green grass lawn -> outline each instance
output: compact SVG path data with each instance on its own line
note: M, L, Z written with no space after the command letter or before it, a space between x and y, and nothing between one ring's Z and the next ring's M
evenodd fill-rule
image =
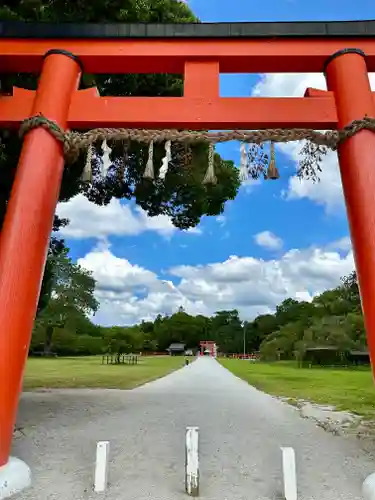
M270 364L230 359L221 359L220 362L235 375L243 379L255 387L270 394L290 398L290 404L299 398L313 402L332 405L341 410L348 410L368 418L375 419L375 387L370 369L357 369L299 368L294 364L281 362Z
M174 356L140 357L138 365L101 365L101 356L95 357L47 358L29 358L27 363L23 386L25 391L40 388L99 388L130 389L168 374L184 365L184 357Z

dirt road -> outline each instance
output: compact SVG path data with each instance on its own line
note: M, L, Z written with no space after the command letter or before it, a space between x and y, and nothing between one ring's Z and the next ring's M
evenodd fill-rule
M105 497L109 500L186 500L184 489L184 435L186 426L197 425L200 429L201 496L203 500L267 500L280 499L282 491L280 446L292 446L296 450L299 500L352 500L361 498L361 485L365 477L375 470L375 463L356 444L354 440L333 436L311 422L300 417L294 408L256 390L230 373L214 360L204 358L164 378L131 391L103 390L56 390L40 393L28 393L23 396L19 416L19 425L23 426L25 435L15 440L13 454L23 459L33 468L34 486L22 495L23 500L72 500L98 498L91 490L96 441L109 440L111 444L110 487Z

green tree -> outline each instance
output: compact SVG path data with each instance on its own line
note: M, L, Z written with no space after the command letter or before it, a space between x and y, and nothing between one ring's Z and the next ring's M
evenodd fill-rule
M210 327L209 340L215 340L221 352L226 353L238 353L242 352L243 348L244 330L237 310L232 310L230 311L220 311L216 312L214 317L211 320Z
M117 356L117 362L119 363L121 354L132 353L138 352L142 349L143 341L142 331L140 326L136 325L132 327L125 327L115 326L106 329L105 336L107 347L107 351Z
M142 321L140 327L142 334L143 341L142 350L145 351L149 351L154 352L158 350L158 341L155 334L155 329L154 327L155 323L151 321Z
M319 306L321 314L336 315L338 316L347 314L350 312L355 312L360 313L361 309L360 294L355 271L348 276L341 279L343 284L332 290L327 290L315 298L313 302L315 306Z
M195 319L180 309L178 312L164 319L158 326L155 331L158 344L161 351L165 351L172 342L183 342L190 345L191 328L194 320Z
M37 319L38 325L43 325L45 332L44 350L45 354L50 353L52 345L52 339L55 328L63 328L69 318L76 318L85 315L91 314L96 312L99 305L94 295L95 287L95 281L91 273L73 262L67 255L68 249L65 248L63 252L53 258L53 272L50 285L51 289L50 300Z
M165 214L169 216L176 227L183 229L196 226L203 215L217 215L223 212L226 201L235 198L240 184L237 171L232 162L223 161L215 154L215 163L218 185L210 187L203 186L202 181L207 163L207 145L195 145L185 151L184 147L175 143L172 147L172 158L166 182L158 181L151 183L142 179L147 157L147 147L136 144L127 145L113 143L112 148L112 167L105 179L99 175L101 150L100 145L96 145L96 155L98 160L94 162L92 186L80 181L85 160L82 156L64 172L59 201L66 201L81 192L91 201L99 205L108 204L113 197L121 199L132 199L151 216ZM186 4L178 0L104 0L91 2L70 0L4 0L0 7L0 20L73 22L176 23L197 22L198 20ZM149 74L141 75L85 75L82 80L82 86L96 86L102 96L181 96L183 87L180 75ZM2 173L0 183L0 224L1 228L10 194L21 145L17 133L2 129L0 133L0 167ZM34 75L13 74L0 76L0 92L10 93L13 86L36 89L37 79ZM51 261L47 261L42 287L38 311L42 311L50 298ZM160 165L163 154L162 145L155 147L155 165Z
M353 340L350 337L344 327L343 322L344 318L340 316L327 316L322 318L316 318L311 325L305 332L302 340L307 347L324 346L334 346L343 351L350 349L354 346Z
M183 308L179 308L178 312L168 317L164 317L158 316L153 324L149 322L144 322L140 325L144 333L144 350L154 350L155 344L159 351L163 352L174 342L180 342L185 343L187 348L195 349L199 347L199 342L207 338L209 334L209 318L201 315L196 316L192 316L186 313Z
M100 162L100 145L96 145L99 158L94 167L94 180L92 185L88 186L80 181L84 163L84 157L65 170L59 200L64 201L79 193L83 193L93 202L100 205L107 204L113 197L133 199L152 216L163 214L169 215L176 226L184 229L197 225L203 215L216 215L222 212L226 201L235 197L239 187L238 173L232 162L223 162L217 154L215 158L218 185L208 188L201 184L207 164L207 145L194 145L188 155L194 160L186 167L184 147L174 144L172 148L172 159L166 181L151 183L142 179L147 156L147 148L136 144L127 145L126 160L124 153L124 144L112 144L112 166L106 179L97 174ZM181 23L198 21L187 5L177 0L108 0L89 2L78 2L71 0L37 0L29 1L5 0L0 8L0 20L13 19L26 21L83 22L138 22ZM97 86L102 96L181 96L183 87L181 78L177 75L84 75L84 83ZM3 204L3 211L0 207L0 227L13 180L21 143L16 134L4 130L0 136L2 147L0 161L2 176L0 187L0 200ZM35 89L37 80L34 76L17 74L2 77L2 85L9 88L13 85ZM160 165L164 154L162 145L155 149L155 165Z
M278 330L279 326L275 316L270 314L264 314L266 315L261 315L254 319L254 321L248 324L246 328L246 337L248 341L247 347L249 352L254 351L258 351L263 341L270 335L274 332Z
M351 310L361 312L361 300L360 293L356 271L352 271L349 275L342 278L342 285L341 289L345 298L350 304Z
M293 359L295 355L296 345L303 337L306 326L303 321L299 320L282 325L279 330L266 337L261 346L260 351L262 357L273 360L288 359Z
M353 343L353 348L362 351L367 349L367 341L363 315L360 313L355 312L351 312L343 318L342 324L345 331L352 341Z
M273 332L268 332L263 339L260 350L262 358L275 360L280 359L291 359L295 357L301 361L304 357L308 348L321 348L321 352L316 354L320 359L327 362L337 358L335 350L342 352L347 352L353 349L362 351L366 349L366 337L360 305L360 297L355 271L347 277L342 278L342 284L334 289L326 291L315 297L311 303L297 301L290 299L283 301L276 309L276 313L269 318L274 318ZM253 330L260 318L256 318L249 328ZM334 350L326 350L330 347Z
M65 227L68 223L68 219L61 219L55 215L53 225L53 233L51 237L45 266L44 275L38 301L37 312L37 317L47 305L50 299L52 291L54 279L54 269L57 257L62 254L66 253L66 249L64 240L56 236L57 231L62 227Z

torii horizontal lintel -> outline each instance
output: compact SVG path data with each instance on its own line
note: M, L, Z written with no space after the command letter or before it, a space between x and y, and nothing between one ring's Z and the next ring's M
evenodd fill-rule
M375 36L374 39L276 39L230 39L202 40L198 39L186 40L82 40L76 39L36 40L0 39L0 65L2 72L40 72L44 54L53 49L61 49L70 52L79 57L86 73L101 74L130 74L165 73L182 75L187 60L219 62L220 73L286 73L323 72L324 64L331 55L352 45L366 53L368 71L375 71Z
M149 129L172 128L198 130L211 129L209 130L286 128L337 129L337 115L333 96L329 94L326 98L316 97L286 98L228 98L188 97L99 97L96 88L75 91L72 99L68 116L69 129L88 129L102 127L151 128ZM35 91L14 88L12 96L0 97L0 127L17 128L23 120L31 115Z
M174 128L197 130L218 130L241 129L245 130L275 128L309 128L318 130L337 129L337 116L333 94L323 90L311 88L306 89L305 97L277 98L221 98L197 97L100 97L96 89L77 90L72 98L68 119L69 128L81 130L103 127L147 128L151 129ZM12 96L4 96L0 98L0 128L17 128L24 119L30 117L36 92L14 87ZM373 97L375 103L375 91Z

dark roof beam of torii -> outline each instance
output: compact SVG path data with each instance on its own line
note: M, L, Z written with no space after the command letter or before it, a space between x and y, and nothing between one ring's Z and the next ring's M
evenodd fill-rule
M148 38L180 38L202 38L206 39L219 38L267 38L271 37L286 38L318 37L333 38L373 37L375 32L375 20L356 21L278 22L196 23L133 23L49 23L43 22L35 23L16 21L0 21L0 37L7 38L25 38L32 39L55 38L97 39L99 38L114 39L135 38L139 39Z
M217 61L221 73L316 72L322 72L325 63L330 56L340 50L352 47L362 50L366 55L368 70L375 71L375 21L324 22L258 23L232 23L158 24L121 24L27 23L7 21L0 23L0 67L2 72L34 72L40 70L44 54L52 47L69 51L80 58L86 73L164 73L183 74L186 60L205 61Z

